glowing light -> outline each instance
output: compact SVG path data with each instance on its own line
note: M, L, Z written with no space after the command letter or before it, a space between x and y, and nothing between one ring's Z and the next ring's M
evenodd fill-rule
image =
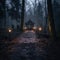
M39 27L39 31L42 31L42 29L43 28Z
M12 32L11 28L10 30L9 28L9 32Z

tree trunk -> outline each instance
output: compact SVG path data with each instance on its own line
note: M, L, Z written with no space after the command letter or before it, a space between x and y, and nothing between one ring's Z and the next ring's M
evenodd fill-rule
M52 0L47 0L48 12L48 19L50 23L51 28L51 32L54 40L56 39L56 33L54 21L53 16L52 4Z
M23 31L24 19L24 13L25 9L24 11L25 5L25 0L22 0L22 6L21 17L21 31Z

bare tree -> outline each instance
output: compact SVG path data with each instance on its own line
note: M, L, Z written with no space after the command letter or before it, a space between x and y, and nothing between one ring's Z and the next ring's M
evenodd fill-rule
M11 0L11 6L12 4L11 12L12 16L10 17L14 17L17 21L19 17L20 19L20 14L19 9L21 9L21 5L19 0Z

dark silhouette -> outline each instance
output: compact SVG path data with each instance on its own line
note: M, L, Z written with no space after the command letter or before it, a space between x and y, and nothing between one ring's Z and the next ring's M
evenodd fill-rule
M47 0L48 10L48 19L50 23L51 28L51 32L54 40L56 39L56 33L54 20L53 15L52 4L52 0Z
M22 0L22 6L21 17L21 31L23 31L24 19L24 12L25 4L25 0Z

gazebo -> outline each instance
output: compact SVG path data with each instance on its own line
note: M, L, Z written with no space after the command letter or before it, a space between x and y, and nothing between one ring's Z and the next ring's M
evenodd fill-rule
M25 23L25 24L28 29L32 29L34 26L34 22L30 20Z

